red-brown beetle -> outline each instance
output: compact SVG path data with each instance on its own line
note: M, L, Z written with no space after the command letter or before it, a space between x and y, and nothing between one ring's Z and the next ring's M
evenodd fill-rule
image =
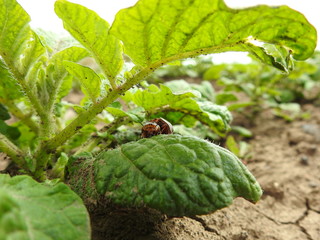
M157 118L155 119L148 121L150 122L145 123L143 127L142 128L141 137L144 138L148 138L156 135L163 134L172 134L173 132L173 128L171 124L169 122L162 118Z

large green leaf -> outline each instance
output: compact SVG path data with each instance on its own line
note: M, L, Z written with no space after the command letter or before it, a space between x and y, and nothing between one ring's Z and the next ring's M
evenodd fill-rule
M289 69L290 62L283 61L283 59L290 59L291 52L296 60L304 60L312 54L316 44L316 31L301 13L293 10L286 6L270 7L264 5L238 10L232 9L226 6L223 0L140 0L135 6L122 10L118 13L110 31L123 42L126 52L136 64L143 66L159 65L173 60L205 54L229 51L241 51L252 52L261 60L283 70ZM277 51L264 48L263 43L275 44ZM283 55L278 63L278 55L279 51Z
M95 174L96 186L99 193L105 195L116 203L126 206L132 206L141 207L146 206L157 209L166 214L178 216L201 214L206 214L230 205L235 197L242 197L253 202L258 201L262 193L260 186L252 175L236 156L227 150L219 146L198 138L175 135L159 135L154 137L125 144L114 150L101 153L95 162Z
M20 176L12 177L2 174L0 176L0 239L11 240L57 240L90 239L90 223L87 211L80 198L64 184L60 183L54 186L47 185L38 183L28 176Z
M118 39L108 33L109 25L106 21L99 17L95 12L80 5L63 0L58 0L55 4L55 13L63 20L64 28L84 46L91 52L109 80L113 83L116 76L120 71L123 65L122 52L122 47Z

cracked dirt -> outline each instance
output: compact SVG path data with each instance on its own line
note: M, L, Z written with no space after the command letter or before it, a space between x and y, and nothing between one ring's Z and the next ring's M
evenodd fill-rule
M320 143L320 109L311 105L305 105L303 110L312 113L309 120L296 120L290 123L275 117L269 112L264 113L256 119L254 126L244 121L242 125L248 128L254 133L254 137L249 140L253 151L253 157L246 162L247 166L262 186L264 193L261 200L256 205L239 198L234 200L234 204L229 207L208 215L198 216L190 218L169 218L155 213L148 217L143 214L138 215L126 214L121 216L121 223L116 222L120 219L118 214L107 216L101 213L92 213L93 225L93 239L144 239L167 240L206 240L210 239L217 240L254 240L258 239L265 240L320 240L320 159L319 155Z

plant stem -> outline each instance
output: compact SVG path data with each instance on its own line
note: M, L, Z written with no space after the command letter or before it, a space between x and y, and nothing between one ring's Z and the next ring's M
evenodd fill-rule
M31 119L31 114L25 114L21 111L19 107L17 107L15 103L12 101L7 101L4 99L0 99L0 102L7 106L9 110L13 115L14 116L19 119L29 127L33 132L37 134L39 132L39 128L35 122Z
M18 82L22 88L22 89L31 103L36 112L39 116L41 120L45 119L46 115L46 113L43 108L39 100L27 83L25 80L25 75L19 72L19 70L15 68L15 66L13 62L9 59L4 58L6 64L12 73L14 77Z
M53 151L64 143L80 129L85 125L89 123L95 116L103 111L105 107L106 107L117 99L120 95L124 93L133 86L137 84L149 74L154 70L149 68L144 68L132 78L122 85L117 88L113 90L105 97L92 106L86 111L78 115L78 117L73 120L68 126L47 142L44 150L48 153Z
M24 160L24 152L20 149L5 136L4 135L0 133L0 150L8 155L19 167L23 169L28 170L26 163Z
M76 155L82 152L90 152L98 145L101 140L101 138L95 133L76 151L75 155ZM108 132L110 135L117 130L118 127L126 124L129 122L129 118L127 117L123 117L125 118L119 118L102 128L99 132L99 133L103 133Z
M132 87L140 82L153 72L155 70L165 64L177 60L192 57L207 53L221 52L221 49L227 49L239 43L235 43L233 44L228 44L224 46L203 48L204 49L186 52L163 59L144 68L126 81L124 84L118 87L114 84L112 84L115 88L105 97L96 103L91 106L87 111L83 112L76 117L69 125L52 138L45 141L40 150L35 156L37 160L37 165L35 174L36 178L40 177L41 179L43 176L44 170L47 164L48 156L56 150L60 146L73 136L79 130L85 125L89 123L96 115L100 113L110 104L116 100L119 96L123 94Z

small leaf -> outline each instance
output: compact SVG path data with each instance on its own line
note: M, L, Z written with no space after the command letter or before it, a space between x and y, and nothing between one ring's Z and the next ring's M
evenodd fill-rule
M29 26L30 18L28 14L24 10L15 0L8 1L4 0L0 0L0 53L5 62L10 68L14 70L16 77L27 77L30 68L37 62L43 62L46 58L46 50L36 33L33 32Z
M283 47L273 44L263 43L260 47L256 47L252 48L252 51L250 51L251 55L261 61L267 64L275 67L284 72L288 73L293 70L293 60L291 54L291 50L289 50Z
M184 99L188 99L192 97L196 97L195 93L193 92L187 92L174 94L169 87L168 87L164 85L160 85L160 89L156 86L151 84L147 90L143 90L139 89L138 91L134 93L133 98L133 102L139 106L143 107L146 111L156 108L176 103L181 101Z
M49 65L53 65L54 67L54 71L52 71L52 78L56 81L57 81L64 77L67 73L64 66L63 61L66 61L77 62L86 57L89 55L88 51L83 48L74 46L62 50L56 53L51 57L49 61Z
M67 154L63 152L62 152L60 156L54 166L52 170L52 176L59 178L62 180L64 180L65 174L65 168L68 163L68 161L69 159Z
M62 239L66 240L81 239L83 240L90 239L90 223L87 211L80 198L64 184L60 183L53 186L49 186L38 183L28 176L20 176L12 177L2 174L0 176L0 239L32 239L36 240L49 239Z
M140 108L133 109L136 111L125 111L121 109L112 107L107 107L106 110L115 117L118 118L129 117L132 121L137 122L142 122L144 118L143 119L143 114Z
M0 58L0 79L1 77L0 86L0 96L8 100L12 100L21 98L23 95L20 86L12 76L8 69L5 65L3 61Z
M176 216L186 216L209 213L230 205L235 197L242 197L253 202L257 202L262 194L262 190L256 180L236 156L221 147L199 138L182 136L175 135L161 135L121 145L118 149L104 152L100 154L95 162L95 174L96 186L99 193L104 195L113 201L124 206L137 207L142 207L146 206L157 209L166 214Z
M95 12L80 5L63 0L59 0L55 2L55 13L63 20L64 28L84 46L90 51L111 83L113 83L115 78L122 68L123 63L122 52L122 47L120 41L116 38L108 33L109 29L109 24L103 19L98 16Z
M233 136L228 136L226 142L226 147L233 153L237 156L239 156L240 150L238 145L236 141Z
M191 127L196 121L195 119L209 126L212 130L221 135L222 135L229 130L229 124L232 119L232 115L225 106L220 106L208 101L206 101L199 99L200 95L195 95L198 91L195 92L173 93L170 88L164 85L160 85L160 89L154 85L150 85L147 90L139 90L133 93L132 99L135 104L142 107L147 111L159 113L164 109L169 113L165 118L170 121L174 120L173 123L181 122L187 126ZM169 115L172 112L180 112L179 117L175 114L172 120Z
M96 100L100 95L100 90L101 80L100 78L91 68L87 67L68 61L64 61L64 64L68 72L77 77L81 84L83 90L86 95L94 102L96 102Z
M303 60L311 56L316 46L316 30L305 18L302 14L286 6L272 7L263 5L237 10L227 7L223 0L189 0L183 1L161 0L139 0L135 6L119 11L110 31L123 42L126 52L135 64L142 66L159 65L176 60L204 54L231 51L243 51L253 53L259 52L259 59L282 69L289 67L272 60L274 54L259 45L252 44L252 39L263 43L276 45L277 49L287 50L285 58L292 54L294 59Z
M220 78L221 77L221 73L227 68L227 65L225 64L217 64L219 65L214 65L209 68L204 74L203 79L206 80L215 80Z
M216 103L220 105L224 105L226 103L231 101L235 101L239 99L233 94L235 93L229 92L222 92L216 95Z
M73 46L62 50L54 54L50 59L46 70L48 78L48 81L52 82L53 88L56 93L57 91L57 101L60 101L62 97L67 95L71 89L72 85L72 80L73 78L69 76L63 63L65 61L77 62L84 58L88 56L89 54L87 50L83 48Z
M239 126L232 126L232 131L236 132L242 136L245 137L250 138L254 135L253 134L251 131L246 128Z
M211 83L207 81L202 81L201 84L196 84L188 83L187 81L183 80L172 80L174 81L169 81L164 84L165 85L169 87L174 93L190 91L195 90L201 93L201 98L215 102L215 95L216 95Z

